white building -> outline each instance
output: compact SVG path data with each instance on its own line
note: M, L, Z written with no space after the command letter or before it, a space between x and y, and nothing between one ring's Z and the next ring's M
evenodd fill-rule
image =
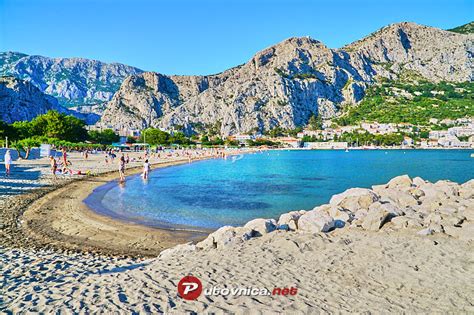
M303 147L310 149L347 149L348 147L348 143L346 142L305 142Z
M447 130L434 130L429 132L429 139L439 139L448 136L449 134Z
M452 127L448 129L448 134L451 135L458 137L462 137L466 136L468 137L472 135L474 135L474 128L473 124L469 124L468 126L464 126Z
M461 141L455 136L449 135L447 136L442 138L438 140L438 144L444 147L455 148L471 148L473 144L467 141Z
M371 134L385 134L394 133L398 131L398 126L395 124L391 123L385 124L387 123L381 123L381 124L374 122L376 123L361 123L360 127ZM401 126L405 128L405 125Z
M230 137L230 138L234 140L239 142L241 144L246 144L246 141L249 140L254 140L255 138L255 136L246 134L237 134Z
M403 141L402 144L404 146L413 146L414 144L414 140L412 138L405 136Z

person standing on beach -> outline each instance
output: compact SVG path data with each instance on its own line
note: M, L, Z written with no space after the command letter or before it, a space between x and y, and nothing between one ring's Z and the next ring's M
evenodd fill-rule
M10 173L12 161L11 154L9 149L8 148L4 156L5 172L6 176L10 176Z
M52 156L50 156L50 162L52 173L54 177L54 179L57 179L56 170L57 172L57 164L56 159Z
M62 150L62 172L64 175L68 169L67 153L65 147L63 147Z
M146 159L144 164L143 165L143 172L142 177L143 175L143 179L148 179L150 168L150 164L148 159Z
M125 180L125 158L123 154L122 155L119 160L119 168L120 182L124 182Z

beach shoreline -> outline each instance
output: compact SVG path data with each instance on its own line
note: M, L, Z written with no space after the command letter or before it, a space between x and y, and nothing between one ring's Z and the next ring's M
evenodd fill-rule
M180 227L176 225L164 226L145 224L139 220L133 220L128 217L121 218L113 213L106 213L87 205L86 200L96 188L105 184L115 182L119 177L116 170L110 169L101 172L97 175L73 179L46 187L38 188L10 199L7 206L0 207L0 214L5 218L0 227L0 235L2 239L0 245L11 248L19 247L52 249L61 251L68 250L98 253L106 255L112 255L136 257L151 257L156 256L162 251L173 246L202 240L214 230L186 226ZM177 165L190 163L186 156L169 160L152 161L153 169L169 167ZM136 164L126 169L127 177L135 176L142 171L140 164ZM211 159L215 156L206 156L193 159L191 163ZM251 153L251 150L237 153Z
M204 238L212 231L207 229L195 230L152 227L100 213L89 207L83 202L97 187L118 179L118 173L114 170L109 170L96 175L73 179L36 189L8 199L7 204L0 208L3 220L0 230L2 241L0 245L9 248L51 249L57 251L68 251L98 253L102 255L140 257L155 257L163 250L179 244L198 241ZM195 158L190 162L188 158L178 158L170 161L162 160L151 164L156 169L195 162L215 158L212 156ZM142 166L136 165L126 169L127 176L133 176L142 172Z

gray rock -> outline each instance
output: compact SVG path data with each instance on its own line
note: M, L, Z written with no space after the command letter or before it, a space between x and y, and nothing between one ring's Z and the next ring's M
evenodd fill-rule
M289 230L290 230L294 231L298 229L298 222L299 218L307 211L301 210L303 211L292 211L288 213L285 213L281 215L278 221L278 225L280 229Z
M272 232L276 230L278 226L277 222L273 219L262 219L258 218L260 219L255 219L250 221L244 225L244 229L249 229L254 231L258 234L253 234L256 235L263 235Z
M387 183L387 187L390 188L407 189L411 187L413 183L409 176L407 175L400 175L402 176L398 176L392 179Z
M404 216L399 216L392 219L391 218L392 227L396 229L400 229L407 228L408 226L408 222L410 219Z
M387 207L379 206L375 206L368 211L366 216L362 219L363 221L361 225L363 229L371 231L377 231L393 216L397 216L385 208Z
M340 194L334 195L330 200L330 205L355 212L360 209L368 209L371 204L380 198L371 190L362 188L351 188Z
M416 178L413 178L412 182L414 183L412 184L418 187L426 183L427 182L420 177L415 177Z
M426 228L417 232L417 235L426 236L431 235L435 232L430 228Z
M252 229L238 228L230 226L225 226L220 228L216 231L212 233L204 240L196 244L196 248L202 249L223 248L230 245L234 245L239 244L253 237Z
M312 210L307 212L299 218L298 225L298 230L301 231L316 233L317 232L327 232L335 227L335 223L334 219L325 213L320 211Z
M467 182L461 185L461 186L459 190L459 195L464 198L467 199L474 199L474 179L472 179Z
M418 201L410 192L396 188L387 188L378 192L382 201L389 202L396 205L401 208L410 207L418 205Z

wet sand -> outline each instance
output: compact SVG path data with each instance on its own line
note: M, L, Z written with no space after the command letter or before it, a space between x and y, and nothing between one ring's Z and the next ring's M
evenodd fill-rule
M163 250L175 245L203 238L207 233L192 232L152 228L137 224L129 223L99 214L88 208L83 201L93 189L112 180L116 180L117 174L109 174L96 177L92 177L71 183L48 194L31 204L23 215L23 227L27 237L35 239L39 244L47 244L68 249L80 249L84 251L99 251L106 254L113 254L141 256L156 256ZM163 163L159 167L184 163L179 161L170 163Z
M11 247L42 248L53 248L57 250L73 250L91 252L99 252L106 255L157 256L161 251L174 245L199 240L207 236L209 231L200 232L196 231L173 230L150 227L123 221L96 213L86 206L83 201L96 187L118 179L117 165L103 162L103 155L92 156L87 160L82 159L78 153L71 153L70 157L76 169L93 170L96 176L60 176L58 180L53 180L46 159L30 161L20 161L14 166L14 170L26 165L43 174L34 181L43 186L23 192L16 196L4 196L0 209L2 223L0 231L2 238L0 245ZM188 158L180 157L170 157L166 159L150 158L152 165L152 169L160 168L189 162ZM129 163L126 172L126 176L142 172L141 162ZM213 157L197 157L194 161ZM141 154L132 153L130 157L137 157Z

